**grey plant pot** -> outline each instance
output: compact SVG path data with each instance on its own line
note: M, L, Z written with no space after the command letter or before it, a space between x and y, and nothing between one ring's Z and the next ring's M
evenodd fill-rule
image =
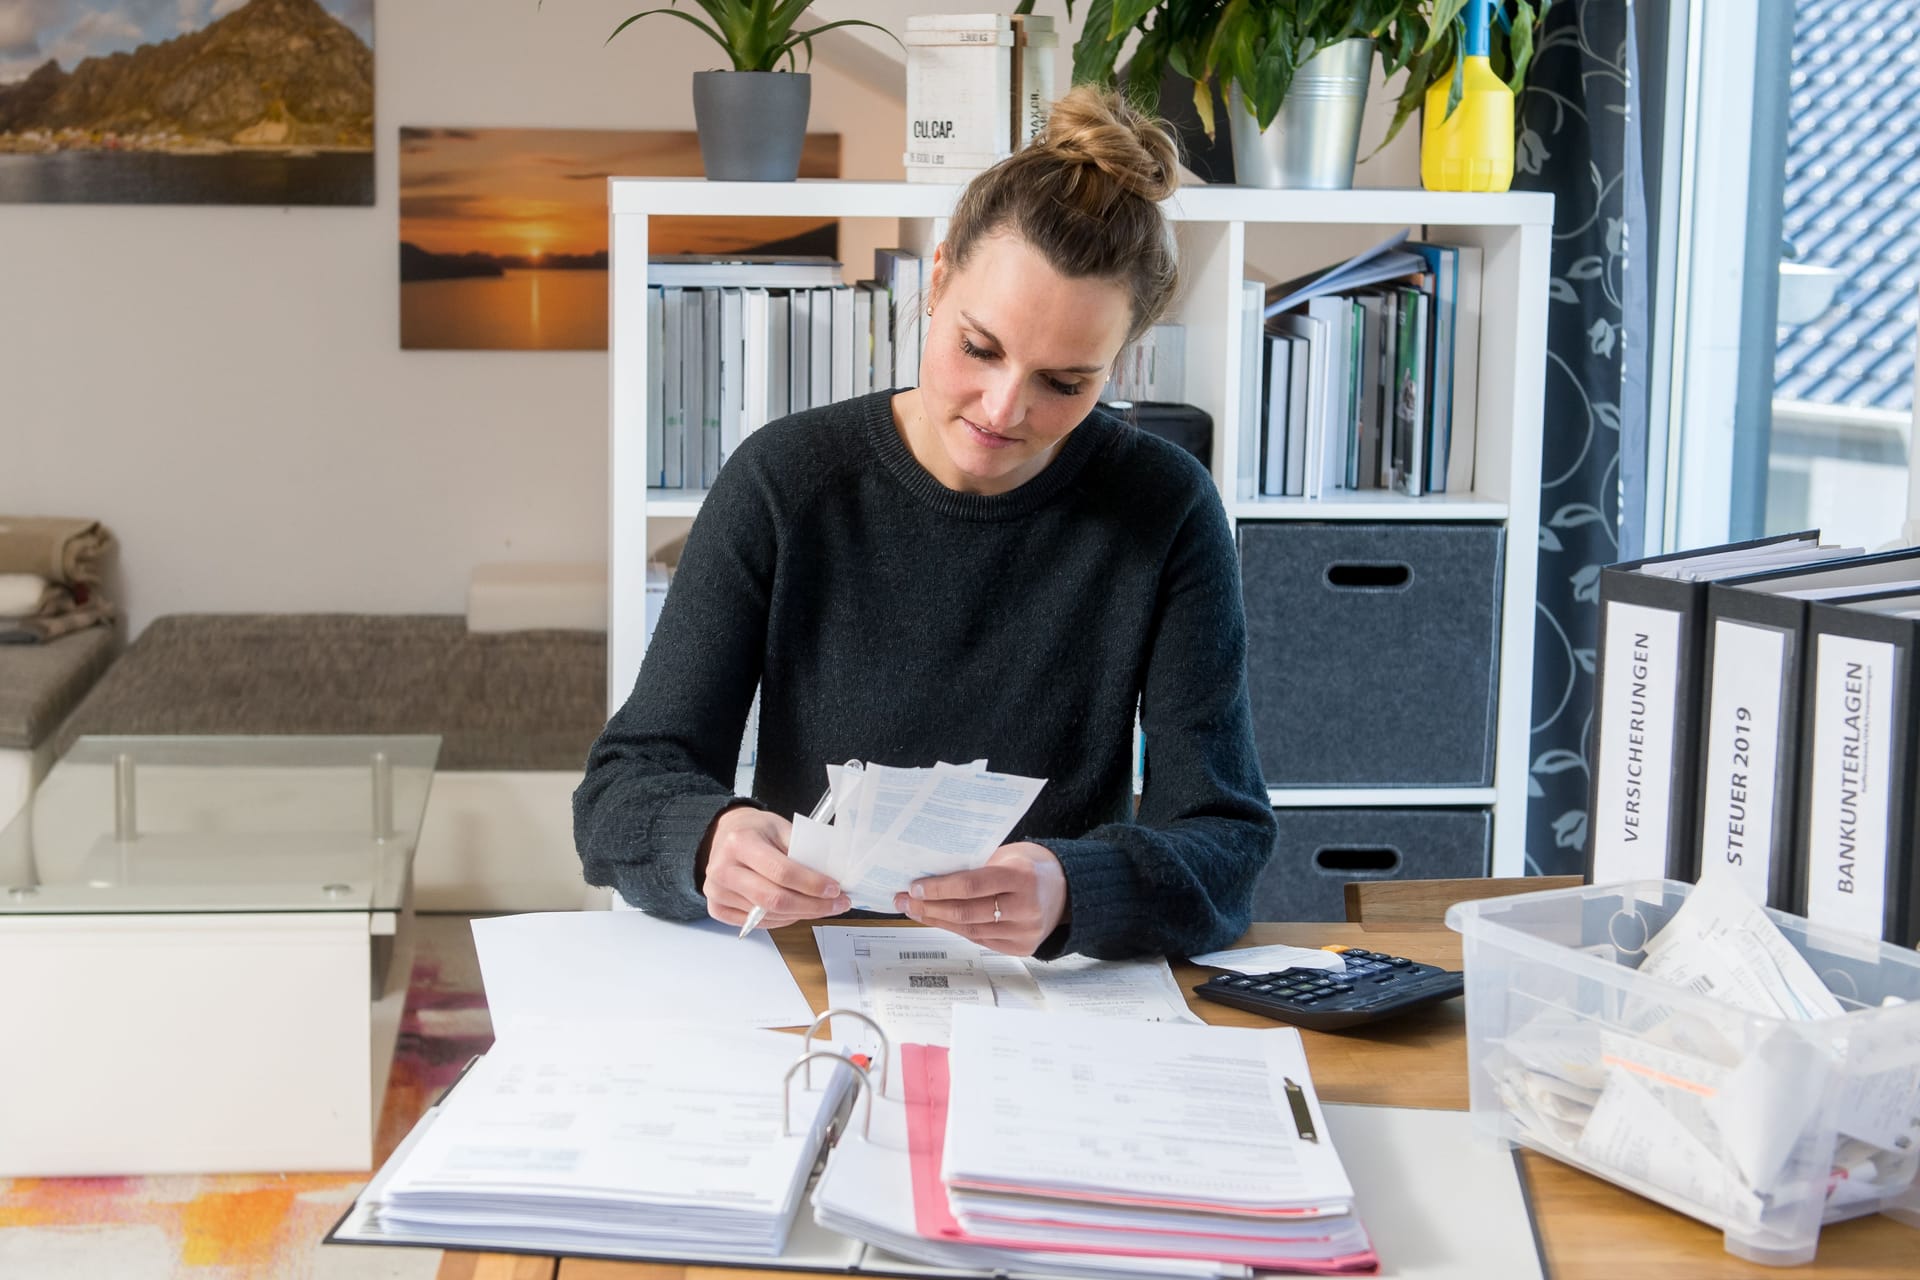
M798 175L810 101L810 76L805 73L728 71L708 71L693 73L694 107L705 176L711 180L790 181Z
M1276 117L1266 131L1261 131L1236 82L1231 88L1228 104L1236 184L1272 188L1342 189L1351 188L1374 50L1370 40L1352 38L1321 51L1298 69Z

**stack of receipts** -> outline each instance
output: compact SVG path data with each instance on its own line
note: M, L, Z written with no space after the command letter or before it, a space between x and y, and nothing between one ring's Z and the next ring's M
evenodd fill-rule
M635 1256L757 1259L779 1257L828 1125L854 1081L850 1067L817 1061L811 1083L796 1074L783 1104L782 1083L799 1042L775 1031L631 1022L593 1027L563 1024L503 1041L475 1062L440 1105L429 1111L374 1179L333 1238L341 1241Z
M1645 943L1637 980L1601 1005L1586 997L1562 1007L1543 1005L1495 1041L1487 1062L1497 1096L1526 1142L1738 1234L1755 1237L1796 1228L1796 1205L1823 1204L1829 1218L1899 1193L1914 1182L1920 1159L1920 1057L1891 1043L1850 1046L1844 1007L1789 939L1730 874L1716 870L1703 877L1663 928Z
M816 1220L910 1258L939 1264L1091 1276L1234 1276L1255 1268L1332 1274L1374 1271L1379 1262L1353 1210L1353 1190L1327 1132L1297 1031L1139 1023L1017 1010L964 1007L954 1010L951 1050L909 1044L902 1055L900 1134L879 1126L866 1140L840 1143L814 1195ZM888 1182L910 1186L910 1202L879 1189Z
M828 768L828 793L814 815L795 815L788 853L797 862L831 877L849 896L855 909L894 913L894 894L906 892L915 879L978 868L1005 840L1045 784L1045 780L992 773L982 759L965 765L941 763L928 768L899 768L852 761Z

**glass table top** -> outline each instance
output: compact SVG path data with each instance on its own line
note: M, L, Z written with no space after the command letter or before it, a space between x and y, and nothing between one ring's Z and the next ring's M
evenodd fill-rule
M397 911L403 907L440 743L437 735L398 736L89 736L79 738L42 781L32 799L0 836L0 916L45 914L298 911Z

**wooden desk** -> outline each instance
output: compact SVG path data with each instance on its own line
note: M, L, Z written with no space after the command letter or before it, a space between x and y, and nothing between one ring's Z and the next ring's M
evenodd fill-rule
M1724 1253L1721 1232L1531 1151L1522 1158L1552 1280L1608 1280L1653 1274L1696 1280L1760 1279L1850 1280L1912 1276L1920 1271L1920 1232L1880 1216L1827 1226L1822 1232L1817 1260L1805 1267L1782 1269L1758 1266ZM1338 1034L1302 1032L1317 1091L1325 1101L1462 1109L1468 1106L1462 1002L1454 1001L1371 1030ZM708 1267L448 1253L437 1280L789 1280L791 1273ZM1459 967L1460 939L1449 930L1337 924L1255 924L1244 942L1313 945L1343 942L1448 967ZM826 1009L824 969L808 926L777 930L775 939L816 1012ZM1209 1024L1273 1026L1266 1018L1195 998L1190 1004ZM1175 964L1175 976L1188 991L1213 971Z

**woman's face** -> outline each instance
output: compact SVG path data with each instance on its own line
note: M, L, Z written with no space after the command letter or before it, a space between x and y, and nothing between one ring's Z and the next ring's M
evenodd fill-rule
M917 459L947 488L964 492L997 495L1021 486L1044 469L1065 437L1091 411L1125 340L1132 319L1127 289L1119 281L1065 278L1019 237L1004 233L981 239L964 268L955 270L942 249L937 252L928 296L932 306L920 368L918 421L908 421L908 442Z

